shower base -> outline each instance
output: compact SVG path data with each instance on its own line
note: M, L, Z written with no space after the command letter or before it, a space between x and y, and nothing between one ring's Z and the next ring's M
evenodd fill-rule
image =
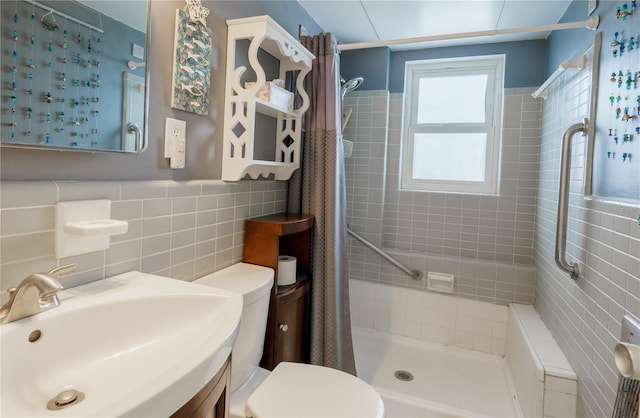
M416 418L466 417L515 417L519 415L513 400L513 391L506 370L506 363L503 357L387 334L359 327L353 327L353 339L357 371L359 377L376 388L384 400L387 418L411 417ZM409 372L414 379L400 379L394 376L399 370L400 377L407 377L403 372Z

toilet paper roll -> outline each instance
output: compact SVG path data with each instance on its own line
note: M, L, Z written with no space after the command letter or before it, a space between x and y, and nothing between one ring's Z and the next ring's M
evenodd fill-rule
M278 265L277 284L280 286L290 285L295 283L296 279L296 267L297 261L295 257L285 255L281 255L278 259Z
M616 366L623 377L634 379L640 379L640 346L626 343L618 343L615 348L614 355Z

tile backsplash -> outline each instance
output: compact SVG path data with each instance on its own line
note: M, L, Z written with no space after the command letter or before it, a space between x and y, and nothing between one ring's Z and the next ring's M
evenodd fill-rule
M130 182L2 182L0 186L0 289L5 290L16 285L25 277L34 272L46 271L57 266L72 263L78 263L77 271L64 277L60 280L66 288L132 270L137 270L188 281L240 261L243 257L244 235L244 221L248 218L286 211L287 183L267 180L230 183L214 180L182 182L164 181ZM57 260L54 255L54 226L55 204L60 201L89 200L110 198L112 218L129 221L129 228L126 234L111 237L110 249Z

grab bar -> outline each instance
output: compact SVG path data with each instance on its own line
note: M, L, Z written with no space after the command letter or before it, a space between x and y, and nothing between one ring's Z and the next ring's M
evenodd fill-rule
M146 138L141 134L141 130L137 124L133 122L129 122L127 125L127 133L135 133L135 152L140 153L144 151L147 147Z
M582 132L583 137L587 134L588 128L588 119L586 117L582 123L577 123L569 127L563 135L562 143L560 175L558 198L556 237L555 258L556 263L560 268L569 273L572 279L577 280L579 276L579 268L578 263L574 261L570 262L566 261L566 244L568 209L568 199L571 159L571 140L573 135L578 132Z
M348 234L352 236L384 259L392 264L401 270L415 280L421 280L423 276L422 272L418 270L410 270L400 263L394 259L381 249L376 246L365 238L356 233L349 228L347 228Z

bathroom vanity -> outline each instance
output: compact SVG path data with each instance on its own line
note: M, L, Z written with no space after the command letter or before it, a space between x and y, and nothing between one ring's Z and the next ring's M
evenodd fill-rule
M287 286L278 286L276 281L272 290L268 316L264 350L261 366L271 370L281 361L300 362L309 362L310 285L311 281L310 258L310 248L314 217L310 215L302 215L284 213L246 220L244 262L274 268L276 279L278 275L278 255L289 255L297 258L296 282Z
M220 370L196 395L171 416L171 418L225 418L229 416L230 395L231 359L229 358Z
M59 305L47 311L0 325L0 337L2 341L2 380L13 384L1 386L0 400L1 416L75 417L106 416L156 416L225 417L229 408L230 354L238 332L242 310L242 297L236 293L159 276L133 271L58 292Z

